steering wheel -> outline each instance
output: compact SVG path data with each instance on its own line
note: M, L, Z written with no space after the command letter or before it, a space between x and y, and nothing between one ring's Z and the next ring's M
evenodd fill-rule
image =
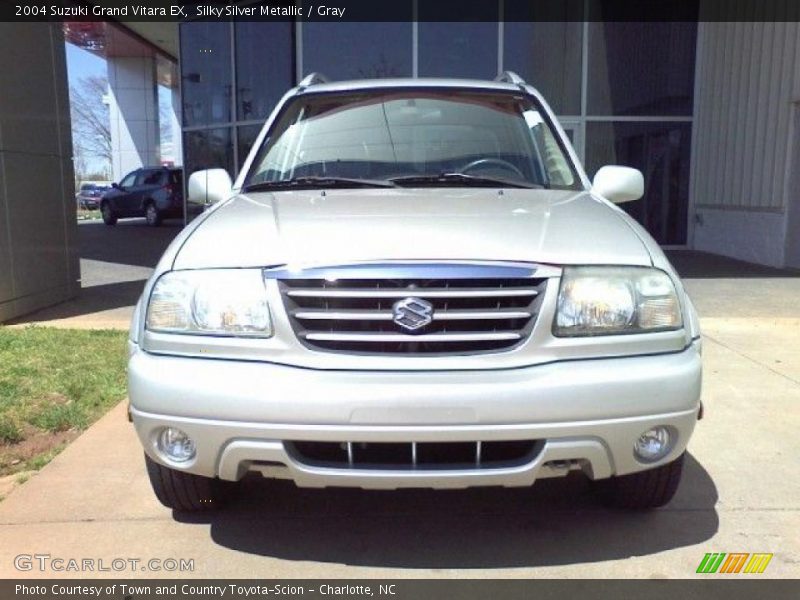
M517 175L520 179L525 180L525 176L517 166L510 162L499 158L490 157L473 160L458 171L466 175L468 171L489 166L495 166L512 172Z

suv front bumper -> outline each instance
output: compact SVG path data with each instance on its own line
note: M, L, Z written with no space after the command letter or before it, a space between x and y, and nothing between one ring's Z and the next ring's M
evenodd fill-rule
M269 476L287 477L304 487L345 486L386 489L408 487L454 488L487 485L530 486L537 478L564 474L571 469L581 469L593 480L640 471L672 461L684 451L698 417L702 369L698 349L694 344L681 352L650 356L569 361L507 370L467 371L320 371L267 363L158 356L133 347L129 367L131 414L138 434L149 457L166 466L209 477L236 480L253 469ZM298 459L285 443L291 441L344 442L486 442L504 440L539 440L538 451L522 464L494 468L388 469L341 468L308 464ZM197 456L184 465L174 464L159 453L155 441L161 427L179 427L195 441ZM674 438L670 452L657 463L640 463L633 454L634 441L645 431L657 425L669 426Z

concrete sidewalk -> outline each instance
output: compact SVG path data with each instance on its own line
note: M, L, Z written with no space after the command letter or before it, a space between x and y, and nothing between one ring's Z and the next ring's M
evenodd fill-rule
M52 462L0 504L0 577L82 577L82 573L17 572L13 560L16 555L39 553L61 558L120 559L192 559L195 570L185 573L134 571L95 573L102 576L287 577L692 577L705 552L770 552L776 554L762 577L800 577L800 476L797 471L800 435L800 278L759 274L735 279L725 272L716 277L687 279L686 284L700 311L705 335L705 419L698 424L680 491L668 508L648 513L615 512L596 507L582 478L544 481L529 489L482 489L443 492L425 491L371 492L352 490L299 490L290 483L254 479L243 482L240 498L225 512L193 517L173 513L157 504L146 479L141 450L121 404L83 435Z

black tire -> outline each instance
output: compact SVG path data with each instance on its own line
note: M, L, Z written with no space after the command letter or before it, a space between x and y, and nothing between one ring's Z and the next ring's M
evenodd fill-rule
M155 205L152 201L148 201L145 205L145 217L147 225L154 227L160 226L163 219L161 214Z
M109 226L116 225L118 218L114 213L110 206L107 202L103 202L100 207L102 218L104 223Z
M233 484L216 479L179 471L160 465L145 454L145 459L148 475L154 492L161 504L168 508L180 511L200 511L221 508L228 501L230 494L230 488Z
M614 508L633 509L649 509L664 506L672 499L676 492L680 483L685 454L681 454L677 459L659 467L631 474L611 478L595 482L597 490L603 503Z

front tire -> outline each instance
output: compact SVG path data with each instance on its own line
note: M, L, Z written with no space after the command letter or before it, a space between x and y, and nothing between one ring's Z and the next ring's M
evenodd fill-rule
M665 505L671 501L677 491L681 478L685 452L673 461L664 465L644 471L597 481L595 485L603 503L614 508L633 509L639 510L657 508Z
M160 465L145 454L147 471L153 491L161 504L170 509L181 511L200 511L221 508L229 498L229 489L232 484L216 479L183 472Z
M103 221L106 225L111 226L116 225L118 219L108 202L101 203L101 213Z

